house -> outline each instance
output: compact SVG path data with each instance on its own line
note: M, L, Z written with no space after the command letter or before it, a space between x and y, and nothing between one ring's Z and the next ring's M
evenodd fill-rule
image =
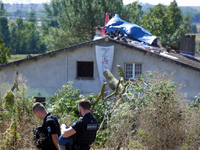
M0 73L4 73L8 82L13 83L13 76L16 71L26 77L28 85L33 88L44 90L53 95L62 85L67 83L67 81L74 81L74 89L78 89L86 93L96 93L100 91L102 84L105 80L102 76L102 74L105 69L109 69L116 78L118 78L118 74L117 65L120 65L124 69L125 77L126 79L134 77L144 72L157 70L161 72L169 72L167 73L175 72L175 81L178 83L182 83L185 85L182 89L182 93L187 93L188 98L192 100L200 91L200 61L195 57L193 53L187 52L182 55L181 53L173 53L173 51L168 52L164 49L160 48L145 46L139 43L130 42L126 43L119 40L115 40L108 37L105 37L100 39L79 44L36 56L28 57L21 60L0 65ZM194 37L188 37L189 41ZM183 42L187 44L187 41Z

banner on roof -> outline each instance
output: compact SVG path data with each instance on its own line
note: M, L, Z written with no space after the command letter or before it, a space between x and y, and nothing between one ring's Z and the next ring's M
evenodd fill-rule
M102 83L106 82L106 80L103 74L103 72L107 69L111 71L112 67L113 60L114 54L114 45L112 46L96 46L96 57L98 70L101 84L104 84Z

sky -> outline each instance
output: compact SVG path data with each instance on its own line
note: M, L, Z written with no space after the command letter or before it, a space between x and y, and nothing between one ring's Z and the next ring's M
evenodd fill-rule
M45 3L51 1L49 0L2 0L3 3L20 3L18 4L23 3ZM200 0L176 0L176 1L179 7L180 6L200 6ZM138 0L138 3L139 2L143 3L147 3L151 4L156 5L160 3L165 5L169 5L173 0ZM137 0L123 0L123 2L125 5L131 3L135 1L137 1Z

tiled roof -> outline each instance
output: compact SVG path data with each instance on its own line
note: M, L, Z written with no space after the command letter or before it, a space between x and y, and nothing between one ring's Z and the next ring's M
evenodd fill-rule
M195 59L185 56L182 55L173 51L167 52L166 49L162 48L152 47L145 47L141 45L137 44L133 44L122 42L121 41L112 39L108 37L106 37L101 39L93 41L83 43L68 47L64 48L58 50L35 56L27 57L27 58L12 62L3 64L0 65L0 69L5 67L14 65L18 65L21 63L33 60L37 61L37 59L41 59L41 58L49 56L50 57L62 52L67 51L71 51L77 48L80 48L86 46L91 46L95 44L99 43L103 41L108 41L113 42L122 46L142 52L143 54L153 56L164 61L168 61L175 64L179 65L181 67L186 67L197 71L200 72L200 53L196 53L195 56L196 59Z

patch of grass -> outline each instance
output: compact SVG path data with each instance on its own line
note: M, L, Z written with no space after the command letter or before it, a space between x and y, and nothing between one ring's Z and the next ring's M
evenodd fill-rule
M28 58L26 57L30 54L18 54L14 55L11 55L11 58L9 58L8 62L11 62L23 59ZM33 54L35 55L31 54L34 56L38 55L40 54Z
M27 58L27 54L18 54L14 55L11 55L11 58L9 58L8 62L11 62L19 60L26 58Z

